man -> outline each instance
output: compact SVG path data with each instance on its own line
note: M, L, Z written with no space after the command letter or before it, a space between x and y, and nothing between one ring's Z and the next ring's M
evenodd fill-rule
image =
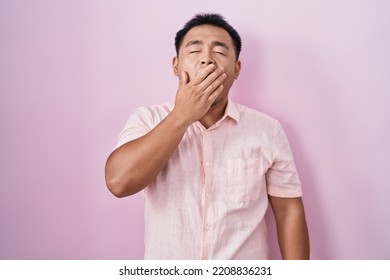
M145 259L268 259L267 232L264 217L269 201L275 214L280 249L283 259L309 259L309 241L301 195L301 187L287 139L278 121L264 114L231 101L228 94L234 80L238 78L241 66L239 59L241 40L239 34L218 14L201 14L195 16L176 35L175 43L177 55L173 59L173 71L179 78L179 84L174 105L166 104L138 109L132 114L120 136L117 147L108 158L106 165L106 180L109 190L117 197L129 196L144 189L145 225Z

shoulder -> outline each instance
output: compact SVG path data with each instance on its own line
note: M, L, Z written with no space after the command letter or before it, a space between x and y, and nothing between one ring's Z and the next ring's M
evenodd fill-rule
M165 115L172 111L173 107L173 105L169 103L162 103L162 104L146 106L142 106L134 109L132 113L133 114L155 115Z
M134 109L131 114L129 120L130 121L140 121L147 122L151 124L162 121L172 110L173 109L173 105L169 103L165 103L161 104L148 106L142 106Z
M279 126L280 124L279 120L274 117L269 115L269 114L262 112L258 110L242 104L238 103L234 103L234 104L239 112L240 117L240 121L244 122L245 123L250 123L256 126L260 125L261 126L266 126L270 128L274 128Z

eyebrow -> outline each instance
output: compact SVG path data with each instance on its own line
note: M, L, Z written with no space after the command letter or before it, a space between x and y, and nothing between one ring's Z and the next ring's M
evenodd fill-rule
M187 47L194 45L202 45L204 42L200 40L191 40L193 41L190 41L184 46ZM212 44L214 46L220 46L228 50L229 50L229 48L227 44L223 42L219 41L213 41Z

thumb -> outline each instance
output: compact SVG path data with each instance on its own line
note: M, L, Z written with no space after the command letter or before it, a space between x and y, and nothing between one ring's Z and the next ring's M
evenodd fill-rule
M179 85L179 86L183 86L187 84L189 80L189 78L187 72L183 71L180 73L179 82L180 80Z

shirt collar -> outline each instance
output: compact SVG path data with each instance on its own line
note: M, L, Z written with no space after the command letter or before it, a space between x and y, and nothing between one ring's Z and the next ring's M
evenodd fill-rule
M229 98L227 104L225 111L224 117L227 116L228 116L236 121L238 124L240 117L239 111L236 104Z
M203 126L198 120L196 123L196 124L200 129L205 130L209 130L217 128L224 120L228 117L232 119L236 122L236 125L239 121L240 117L240 113L237 107L237 104L232 101L229 98L228 100L223 117L219 120L213 125L210 128L206 129Z

